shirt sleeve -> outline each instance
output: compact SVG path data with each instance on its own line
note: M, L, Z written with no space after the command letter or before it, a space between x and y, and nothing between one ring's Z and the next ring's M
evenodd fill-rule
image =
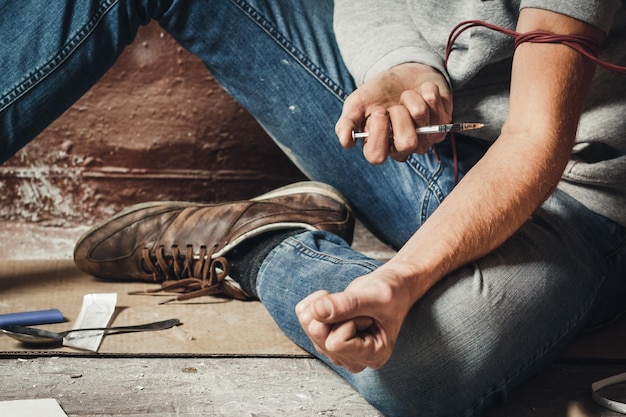
M519 8L535 8L547 10L555 12L571 17L589 24L598 28L605 33L608 33L613 21L615 15L622 5L622 0L578 0L574 1L570 0L522 0Z
M443 58L436 51L432 50L417 29L409 13L405 0L389 0L385 1L375 0L335 0L334 27L337 42L347 67L358 85L362 84L374 75L397 65L408 62L416 62L430 66L441 72L450 84L449 78L446 72Z

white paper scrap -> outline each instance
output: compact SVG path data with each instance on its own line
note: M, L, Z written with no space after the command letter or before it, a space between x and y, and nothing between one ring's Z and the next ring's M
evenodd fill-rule
M67 417L67 415L61 408L56 399L31 399L27 400L0 401L0 414L4 417Z
M95 328L106 327L110 321L115 309L117 301L117 293L95 293L93 294L86 294L83 299L81 310L72 329ZM69 333L63 340L63 345L90 351L97 352L101 343L104 331L93 330Z

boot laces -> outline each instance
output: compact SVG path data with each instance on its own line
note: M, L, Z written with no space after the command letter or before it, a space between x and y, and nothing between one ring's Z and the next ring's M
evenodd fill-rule
M173 301L183 301L203 296L223 295L232 298L242 300L249 300L254 299L241 289L229 282L228 277L229 268L227 259L222 256L213 258L217 245L208 250L206 246L201 246L198 254L194 253L193 245L187 245L184 254L176 244L171 247L170 253L165 252L165 248L162 244L155 251L153 256L147 247L142 249L142 264L146 271L152 273L155 281L165 278L160 288L143 291L134 292L130 294L152 294L161 292L180 293L175 297L159 303L163 304Z

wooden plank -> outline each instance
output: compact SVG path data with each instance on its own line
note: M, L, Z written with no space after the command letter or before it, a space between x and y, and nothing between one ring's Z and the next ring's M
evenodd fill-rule
M0 360L0 400L55 398L70 417L123 416L127 417L144 416L295 416L383 416L368 404L342 379L318 361L313 359L130 359L38 358L25 360Z
M289 416L383 416L368 404L338 376L316 359L223 358L117 359L52 357L46 358L0 360L0 400L56 398L68 415L77 417L124 416ZM596 405L590 397L590 384L596 380L622 372L623 365L608 364L599 366L557 364L514 391L504 405L486 413L485 417L616 417L621 415ZM626 392L622 386L614 398L623 401Z

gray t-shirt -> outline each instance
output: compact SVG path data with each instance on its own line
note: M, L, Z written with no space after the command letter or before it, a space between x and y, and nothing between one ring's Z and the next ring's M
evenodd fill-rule
M598 57L615 64L626 66L626 8L620 0L481 0L420 1L416 0L335 0L335 32L345 63L359 86L373 75L405 62L416 62L429 65L443 73L452 88L454 96L453 121L481 121L489 126L474 132L475 137L491 142L496 141L508 111L511 64L514 47L512 38L482 27L468 29L456 41L446 69L444 62L446 43L451 30L460 22L472 19L481 20L515 30L520 9L527 7L546 9L567 15L595 26L608 34ZM626 75L598 68L579 124L575 147L561 181L559 187L592 210L626 226Z

